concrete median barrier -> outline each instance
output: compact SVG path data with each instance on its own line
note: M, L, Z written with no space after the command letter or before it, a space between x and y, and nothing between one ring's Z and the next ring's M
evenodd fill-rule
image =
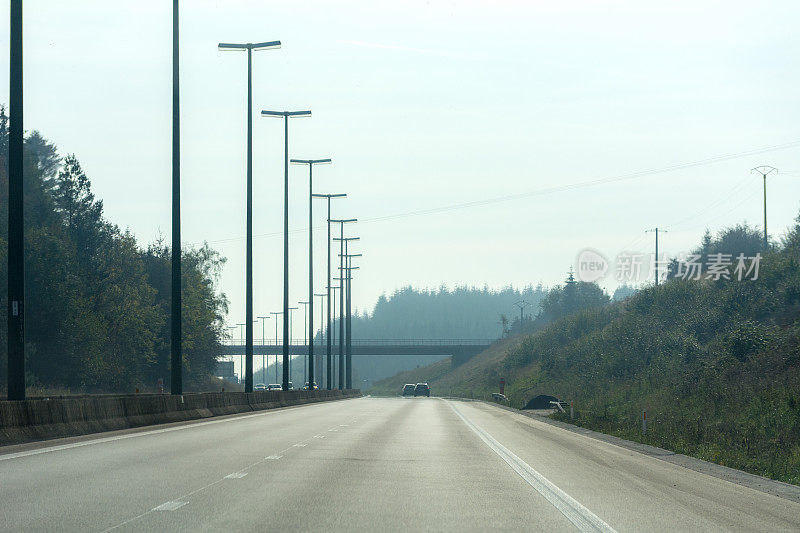
M23 401L0 401L0 445L5 445L138 427L298 405L356 397L362 395L358 389L342 391L338 390L302 391L259 391L251 393L236 392L218 393L195 393L180 395L160 395L146 394L111 396L91 396L48 398L36 398Z

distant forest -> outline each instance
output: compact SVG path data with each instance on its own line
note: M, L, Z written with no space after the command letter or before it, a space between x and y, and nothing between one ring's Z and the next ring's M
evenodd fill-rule
M570 274L566 274L565 284L549 288L544 287L540 284L519 289L508 287L499 290L462 286L451 289L443 286L436 290L405 287L388 296L380 295L372 313L355 313L353 317L353 339L496 339L504 336L530 333L557 319L581 310L605 305L612 300L624 299L637 292L633 287L624 285L617 289L612 299L596 283L575 282ZM522 313L516 304L522 301L526 303Z
M153 390L159 377L169 386L171 251L162 241L141 249L133 235L104 219L102 202L93 195L90 182L75 155L59 156L56 147L34 130L24 140L25 269L26 273L26 381L29 386L78 392L131 392L136 388ZM183 251L183 357L187 390L202 388L206 379L214 373L227 305L225 296L216 292L216 279L225 260L206 246ZM7 284L8 194L8 116L0 106L0 287ZM0 388L5 387L7 367L7 335L5 326L0 327ZM0 296L0 320L7 321L7 293L2 289Z
M510 321L519 316L519 310L514 303L524 299L529 305L524 309L525 316L538 313L539 303L547 295L547 288L529 286L521 290L508 287L498 290L463 286L450 289L444 286L434 290L408 287L396 291L389 296L381 295L371 313L362 313L353 317L353 338L430 339L498 339L503 333L502 316Z

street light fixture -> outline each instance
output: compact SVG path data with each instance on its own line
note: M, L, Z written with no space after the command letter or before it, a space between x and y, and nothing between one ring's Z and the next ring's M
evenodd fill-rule
M348 196L344 193L332 194L312 194L312 198L323 198L327 199L327 228L328 232L327 239L327 313L326 331L325 335L326 339L327 385L327 389L331 391L332 375L332 356L331 331L331 240L331 215L330 200L333 198L342 198Z
M258 319L262 320L262 343L261 341L262 349L262 382L266 385L266 374L265 357L266 353L265 344L265 320L272 318L269 316L259 316Z
M248 67L247 82L247 155L246 186L246 321L246 344L245 348L247 369L245 379L245 392L252 392L253 386L252 366L253 362L253 330L252 326L253 316L253 287L252 258L253 254L252 245L252 52L255 51L280 48L280 41L270 41L258 43L219 43L218 47L220 51L247 51L247 63Z
M171 262L171 319L170 323L171 331L170 347L171 357L171 378L170 382L171 394L176 395L182 394L182 334L181 253L180 180L180 118L179 95L180 86L179 81L179 0L173 0L173 48L172 61L173 87L172 110L172 239Z
M303 342L306 346L306 339L308 323L307 321L308 309L308 305L312 302L308 301L300 301L297 303L304 306L304 338ZM309 381L307 372L308 365L308 361L304 358L304 381Z
M309 294L308 298L310 307L308 315L308 334L311 341L308 346L308 374L307 379L310 384L314 382L314 359L313 336L313 235L313 220L312 216L313 208L313 180L312 169L315 164L331 164L331 158L323 159L290 159L291 164L308 165L309 173Z
M343 256L347 262L345 268L345 272L341 275L347 283L347 289L344 297L347 298L347 307L345 311L345 358L347 366L345 382L345 386L349 389L353 387L353 339L352 306L351 308L352 296L353 270L358 270L359 267L353 267L353 257L361 257L363 254L349 254L345 252ZM351 240L358 240L356 238Z
M240 368L239 381L241 384L242 377L244 373L244 367L243 357L240 353ZM244 334L241 328L243 326L247 326L247 324L245 323L237 323L237 325L240 329L240 343L244 343Z
M275 324L275 343L277 347L278 341L278 330L277 315L283 315L283 311L280 312L270 312L271 315L275 315L276 319ZM276 353L275 358L275 362L276 384L279 380L278 373L278 356Z
M290 346L292 339L291 340L292 331L291 325L292 313L290 312L300 309L297 307L288 307L288 323L289 337L288 341ZM288 381L291 381L291 367L292 361L291 356L288 360L288 363L285 362L284 368L288 365L288 373L289 379L287 382L287 387L283 390L288 390ZM284 346L287 346L287 341L284 337ZM284 376L287 376L287 371L284 369Z
M347 283L346 298L346 330L345 341L346 363L347 368L346 373L346 388L351 390L352 386L352 316L351 309L352 293L351 289L352 281L352 270L360 269L357 267L352 267L352 257L361 257L363 254L344 254L347 261L346 272L345 278Z
M316 293L313 295L320 298L320 344L322 344L323 339L323 335L326 335L324 327L321 325L325 322L324 317L325 317L323 304L325 299L328 295L327 293ZM323 382L322 380L323 378L321 365L322 359L318 357L315 360L315 374L320 381L321 386ZM312 338L311 342L314 343L314 333L312 330Z
M282 117L284 120L285 144L285 165L284 188L284 270L283 305L284 313L288 315L289 305L289 285L288 278L289 274L288 245L288 171L289 160L288 153L288 119L291 117L305 117L311 115L311 111L275 111L261 110L261 117ZM288 391L289 373L289 346L287 342L288 330L288 322L284 320L283 359L284 363L282 389Z
M10 0L10 28L9 35L10 57L9 92L8 179L7 296L7 365L7 398L11 401L25 401L25 337L24 332L26 307L25 302L25 292L24 193L23 177L24 160L23 101L23 9L22 0Z
M334 238L333 241L340 241L340 264L339 268L340 274L340 278L335 278L340 280L340 309L339 332L339 388L344 390L344 362L345 355L344 350L344 325L342 321L344 314L344 284L341 280L343 268L343 259L341 255L346 253L344 246L350 240L357 240L360 238L351 238L345 239L343 233L344 224L350 222L356 222L358 219L335 219L330 221L340 223L340 238Z
M332 337L332 343L336 345L336 329L335 325L336 319L336 291L340 290L341 284L338 286L329 286L327 287L332 299L333 299L332 306L333 311L332 316L329 321L332 327L329 327L329 332ZM337 374L336 367L337 367L336 358L329 358L328 361L329 364L328 369L328 376L329 380L327 385L329 391L333 386L334 380L333 376ZM331 359L333 360L331 366ZM329 300L329 306L330 304L330 298Z

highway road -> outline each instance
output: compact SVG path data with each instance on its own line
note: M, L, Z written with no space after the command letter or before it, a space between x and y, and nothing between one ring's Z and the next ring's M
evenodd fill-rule
M200 421L0 448L0 529L8 531L110 531L302 530L475 531L498 530L553 531L800 531L800 502L759 491L483 403L429 398L373 398L367 397Z

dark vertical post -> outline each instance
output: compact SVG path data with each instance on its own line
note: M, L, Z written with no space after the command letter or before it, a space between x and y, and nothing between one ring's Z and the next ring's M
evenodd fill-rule
M333 339L332 340L335 345L337 341L336 332L336 291L339 287L334 287L332 290L333 305L332 320L332 324L331 331ZM333 387L335 388L335 380L337 364L337 358L332 356L333 376L331 382Z
M180 182L180 128L179 85L179 0L173 0L173 99L172 172L172 234L171 329L171 393L177 395L182 394L182 338L181 251Z
M655 229L655 266L655 283L656 287L659 283L658 266L659 257L658 252L658 226Z
M314 365L313 316L314 299L313 284L313 220L312 216L313 208L313 202L312 173L313 163L309 163L309 261L309 270L308 325L308 372L307 379L310 389L313 390L314 376Z
M344 319L344 273L343 262L344 258L343 254L345 253L344 248L345 243L343 233L344 223L341 223L340 248L340 259L339 274L340 282L339 286L340 294L339 332L339 365L338 380L339 388L344 390L345 386L345 377L344 373L345 369Z
M23 83L22 0L10 0L10 113L9 160L8 250L8 380L7 387L9 400L25 400L24 311L24 254L23 181Z
M764 206L764 251L766 252L768 248L767 218L767 195L766 180L767 174L765 173L763 174Z
M327 293L327 315L326 336L327 358L327 389L332 390L332 352L331 329L331 261L330 257L331 249L331 228L330 205L331 198L327 197L327 228L328 232L327 241L327 283L326 287Z
M253 377L252 373L253 363L253 282L252 259L253 255L252 242L252 60L252 49L249 45L247 49L248 59L248 97L247 120L247 199L246 216L247 220L246 267L246 318L245 375L245 392L253 392Z
M284 315L283 326L283 356L282 389L288 391L289 383L289 322L290 318L289 313L289 274L288 267L289 263L288 256L288 218L289 214L288 199L288 115L284 115L285 125L285 172L284 195L284 263L283 311Z
M279 379L278 372L278 357L276 354L275 359L275 373L276 379L275 381L277 385L277 383ZM278 314L276 313L275 331L276 349L277 347L278 331L277 318Z
M347 273L346 277L347 281L347 308L346 313L347 317L346 356L346 389L352 389L352 347L351 296L351 286L352 280L351 275L351 258L347 256Z

